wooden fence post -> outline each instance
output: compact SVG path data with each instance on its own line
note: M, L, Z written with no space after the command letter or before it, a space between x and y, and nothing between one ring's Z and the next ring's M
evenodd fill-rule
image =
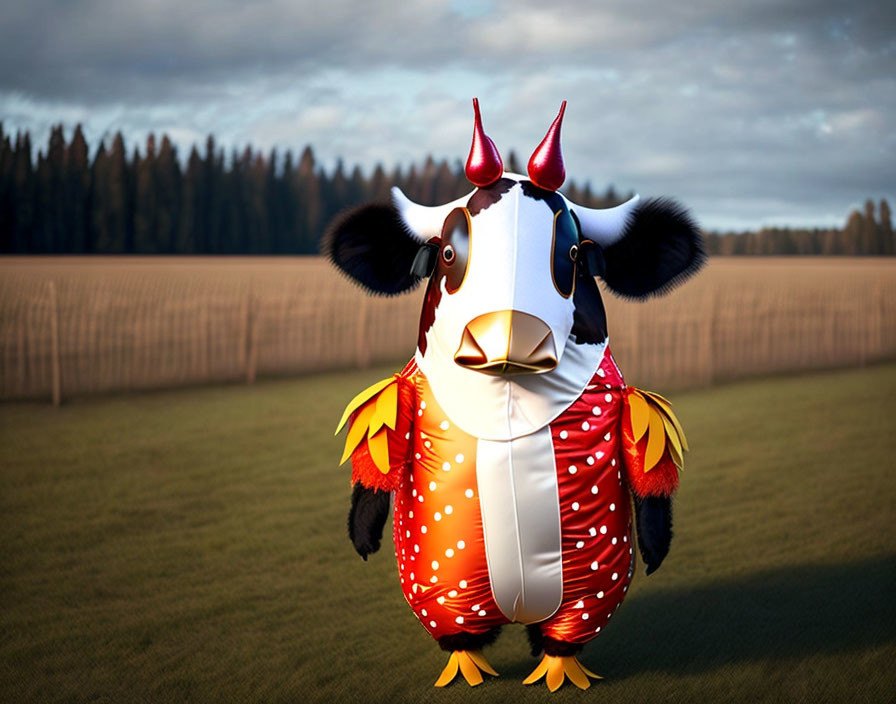
M55 284L51 279L48 285L50 305L51 360L52 378L52 402L55 407L61 405L61 373L60 350L59 327L59 319L57 295Z
M358 368L365 368L369 365L370 357L369 340L367 339L368 317L368 295L361 295L358 307L358 313L356 327L355 354L356 364Z
M258 349L258 317L255 313L253 306L252 288L247 294L246 315L246 321L245 325L246 333L245 343L246 365L246 380L248 384L253 384L256 378Z

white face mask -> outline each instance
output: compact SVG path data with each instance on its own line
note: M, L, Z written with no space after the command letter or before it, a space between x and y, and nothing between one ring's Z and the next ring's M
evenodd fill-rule
M571 294L564 296L555 284L552 263L555 215L547 203L525 196L520 185L515 185L497 202L469 218L468 252L457 255L456 267L466 265L460 286L451 293L448 278L439 274L448 267L442 262L432 283L442 289L432 326L426 334L428 345L436 346L443 358L455 358L472 321L491 313L524 313L503 330L512 336L520 319L530 326L543 324L543 333L531 343L532 348L544 339L545 352L555 357L553 367L561 356L572 327L574 307ZM493 349L485 351L490 354L501 347L501 341L491 340ZM498 335L501 324L492 325L492 337ZM484 347L490 340L479 339L479 344ZM503 340L505 352L510 340Z

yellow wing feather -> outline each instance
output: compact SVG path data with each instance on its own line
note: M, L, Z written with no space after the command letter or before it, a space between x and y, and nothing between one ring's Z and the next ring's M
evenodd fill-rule
M671 458L679 469L683 469L683 454L689 449L683 428L672 410L670 402L659 394L630 387L628 402L630 411L633 436L636 444L646 433L648 437L643 470L647 472L654 468L661 458L666 447L668 446Z
M388 473L390 468L389 464L388 445L386 430L383 428L368 439L368 447L371 457L379 470L384 474Z
M361 441L365 434L374 411L373 406L369 406L362 409L351 425L348 432L344 450L342 457L340 461L340 465L345 462Z
M340 464L347 460L366 436L371 457L379 470L385 474L390 470L386 428L394 430L397 422L398 388L397 377L393 376L369 387L353 398L346 408L337 428L337 434L344 426L353 413L358 412L349 427L344 450Z
M662 417L656 409L651 408L648 430L648 438L647 447L645 452L644 471L647 472L655 466L661 458L665 447L665 430Z
M632 428L635 442L639 442L648 428L649 416L649 407L647 402L638 390L633 389L628 397L631 419Z
M347 406L337 427L334 435L337 435L341 430L352 413L363 405L383 389L395 381L395 376L382 380L364 390L354 397Z

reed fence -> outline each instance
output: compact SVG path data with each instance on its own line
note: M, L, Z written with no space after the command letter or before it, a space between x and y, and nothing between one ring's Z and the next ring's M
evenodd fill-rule
M422 291L394 298L369 298L319 258L11 258L0 259L0 399L45 398L59 404L66 397L94 393L241 380L251 383L258 376L288 375L407 359L413 352ZM604 292L613 351L628 380L638 385L663 389L697 386L752 375L864 364L896 357L896 260L849 258L716 258L695 278L667 297L644 303L624 302Z

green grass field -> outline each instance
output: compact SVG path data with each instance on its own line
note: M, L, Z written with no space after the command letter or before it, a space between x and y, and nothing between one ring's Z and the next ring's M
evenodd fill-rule
M0 702L531 702L893 701L896 696L896 548L893 517L896 494L896 364L863 369L757 381L673 395L692 446L676 508L676 538L664 567L647 579L640 565L629 596L605 633L587 647L581 660L608 679L584 693L568 686L551 696L543 684L525 688L520 682L533 667L522 627L508 627L488 657L502 675L471 691L464 682L436 691L432 686L446 659L403 602L390 545L365 564L354 554L345 534L350 471L336 468L342 440L331 434L343 406L359 389L392 371L381 369L221 388L196 389L76 401L59 408L34 404L0 405L2 548L0 636Z

